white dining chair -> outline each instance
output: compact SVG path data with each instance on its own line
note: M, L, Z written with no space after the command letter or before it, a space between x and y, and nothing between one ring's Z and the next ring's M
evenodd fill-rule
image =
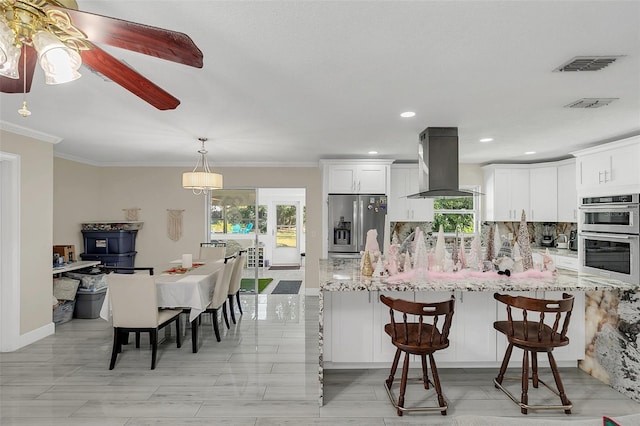
M221 259L225 257L226 251L226 247L201 246L199 253L199 260L213 261Z
M236 299L241 316L243 313L240 301L240 291L242 276L242 271L244 266L246 255L246 251L240 251L237 256L234 268L231 276L228 295L230 315L233 323L236 324L234 304L234 296Z
M177 348L181 347L181 338L179 316L182 310L159 309L157 305L157 293L155 281L153 276L141 274L109 274L107 278L112 314L114 333L110 370L114 368L118 353L122 353L122 346L127 340L129 332L149 332L152 351L151 370L155 369L157 352L158 330L165 327L175 321L176 326L176 338Z
M212 322L215 336L218 342L221 341L218 323L218 312L221 307L226 327L230 328L227 315L225 302L226 302L229 290L230 279L235 265L236 260L235 256L225 258L223 270L219 271L217 277L210 304L204 312L212 314Z

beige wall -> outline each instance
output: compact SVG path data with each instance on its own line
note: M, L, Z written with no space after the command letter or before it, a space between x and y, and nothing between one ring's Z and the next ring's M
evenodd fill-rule
M51 272L52 252L53 170L53 144L17 135L0 130L0 150L20 156L20 274L20 335L24 334L50 324L52 320L52 276Z
M136 240L136 266L161 267L185 253L196 253L200 242L205 241L207 235L204 224L206 212L203 197L181 188L181 174L188 168L166 167L94 167L56 158L54 162L55 167L55 222L54 239L57 244L75 244L78 252L83 251L83 245L80 224L87 221L124 220L124 208L140 208L139 217L144 224ZM306 288L318 288L318 261L321 250L321 177L319 168L282 167L278 168L235 167L231 168L216 168L216 172L223 173L225 188L284 187L306 187L307 222L305 282ZM172 241L167 236L167 209L183 210L183 237L178 241Z
M98 216L101 186L100 168L72 161L55 158L54 163L53 188L54 205L53 210L53 245L74 245L76 250L76 260L83 249L83 244L80 223L89 220Z

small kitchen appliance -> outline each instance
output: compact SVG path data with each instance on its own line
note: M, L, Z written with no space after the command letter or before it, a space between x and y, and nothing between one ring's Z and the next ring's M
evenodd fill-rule
M546 247L553 247L554 245L555 224L551 223L543 223L543 232L541 242L541 246Z
M571 230L569 236L569 249L573 251L577 251L578 249L578 237L577 230Z
M568 249L569 244L568 241L566 234L559 234L557 240L557 248L560 249Z

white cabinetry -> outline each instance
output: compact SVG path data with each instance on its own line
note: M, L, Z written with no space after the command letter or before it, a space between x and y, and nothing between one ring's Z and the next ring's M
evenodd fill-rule
M640 137L634 137L625 140L603 145L573 153L577 158L577 178L578 194L583 195L593 196L606 195L614 195L627 192L637 192L640 185L640 169L638 165L640 161Z
M356 164L340 163L338 164L328 164L326 171L328 176L327 185L327 193L346 193L353 194L357 193L366 194L387 194L387 184L389 173L389 164Z
M496 332L493 326L496 316L496 303L493 297L493 293L487 292L467 292L458 291L454 292L415 292L415 298L417 302L438 302L448 300L453 293L456 299L453 318L449 336L450 344L449 348L442 353L442 362L492 362L496 360Z
M557 190L557 211L558 213L557 222L577 222L578 216L577 211L578 202L576 180L576 167L575 160L571 160L569 163L558 165L557 172L557 179L558 183Z
M499 366L508 344L505 336L496 332L493 327L495 320L507 320L506 305L494 300L492 291L457 291L453 292L439 291L400 292L396 291L380 292L357 291L353 292L325 292L323 310L324 327L323 332L323 359L329 368L363 368L377 366L389 367L397 350L384 330L384 325L390 321L389 308L378 300L381 293L390 297L420 302L438 302L448 300L453 294L456 299L453 320L449 335L450 347L435 354L439 366ZM584 292L573 292L575 299L568 335L571 341L568 348L554 349L554 355L558 361L574 361L584 359L585 337L585 311ZM515 291L508 294L550 299L561 298L562 292L526 291ZM521 364L521 351L514 351L510 365ZM537 314L529 314L529 320L537 321ZM540 364L547 365L546 357L539 357ZM514 321L522 319L514 310Z
M574 160L566 160L558 162L523 165L489 165L484 167L485 213L484 221L520 221L522 210L526 212L527 220L531 222L576 222L578 197L576 187L576 166Z
M433 199L426 198L422 199L409 199L407 196L418 192L418 168L417 164L393 164L391 168L390 190L388 204L388 212L389 220L394 221L433 221Z
M382 291L373 293L372 297L376 300L372 300L374 312L373 325L373 361L385 363L390 366L393 361L396 351L396 347L391 343L391 338L384 330L385 324L390 323L390 316L389 307L380 301L380 295L384 295L393 298L400 298L405 300L414 301L414 292L403 292L401 293L389 291ZM396 313L396 322L401 320Z
M555 256L555 264L557 268L565 269L574 271L578 271L579 265L578 257L564 256L559 254Z
M529 216L529 196L530 192L529 185L529 168L515 168L491 165L483 167L484 173L485 205L485 215L484 220L491 221L520 221L523 209Z
M557 166L546 166L544 167L531 167L529 171L529 183L530 199L529 213L527 217L527 221L538 222L553 222L557 221L557 193L558 191Z
M328 356L332 362L373 362L372 350L373 340L373 312L371 298L376 293L370 292L340 292L338 293L325 293L325 298L331 297L329 312L325 311L325 315L331 315L331 325L330 330L325 330L325 339L331 339L331 352Z

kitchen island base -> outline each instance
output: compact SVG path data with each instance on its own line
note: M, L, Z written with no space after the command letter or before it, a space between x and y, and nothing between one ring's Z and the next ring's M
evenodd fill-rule
M566 271L562 271L547 279L531 279L495 278L488 274L486 279L423 279L415 282L387 283L384 278L361 277L358 260L346 259L320 260L319 331L320 354L319 359L320 405L323 404L323 368L388 368L395 352L394 348L382 328L389 318L388 312L379 300L380 293L420 301L445 301L452 293L456 298L456 308L450 338L451 346L436 356L439 367L495 368L497 372L507 344L505 339L498 339L493 326L494 320L506 318L506 311L499 310L493 297L494 292L514 293L541 298L560 298L563 292L571 292L576 298L569 334L571 342L567 347L555 349L554 353L560 367L576 366L634 400L640 402L640 358L638 350L638 339L640 327L640 300L638 286L614 280ZM511 361L514 366L519 365L518 361Z

